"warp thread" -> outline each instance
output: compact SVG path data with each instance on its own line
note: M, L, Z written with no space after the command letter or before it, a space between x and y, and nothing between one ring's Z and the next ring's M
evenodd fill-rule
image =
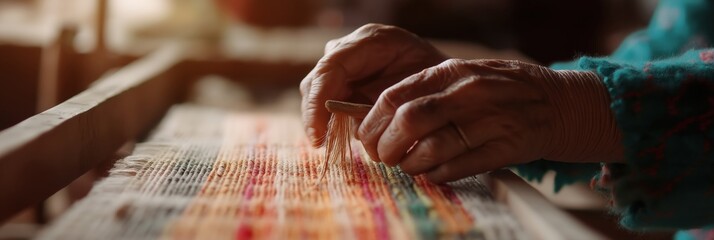
M371 161L364 150L355 144L349 146L351 118L344 116L334 116L333 124L338 124L329 136L330 156L326 158L322 150L312 148L300 127L299 117L292 115L266 115L238 112L224 112L184 105L173 108L146 142L138 144L132 155L119 161L108 177L97 184L87 198L77 203L59 219L39 234L38 239L385 239L528 239L525 232L505 206L493 200L484 184L475 176L444 185L433 185L421 177L412 177L395 168ZM326 171L321 188L306 191L319 177L320 171ZM322 161L328 161L330 169L322 168Z

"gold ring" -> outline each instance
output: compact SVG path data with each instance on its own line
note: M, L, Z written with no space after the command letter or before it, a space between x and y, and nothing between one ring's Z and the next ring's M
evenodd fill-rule
M450 122L450 124L457 132L462 142L467 148L469 150L473 149L473 148L465 134L462 130L456 123L452 122Z

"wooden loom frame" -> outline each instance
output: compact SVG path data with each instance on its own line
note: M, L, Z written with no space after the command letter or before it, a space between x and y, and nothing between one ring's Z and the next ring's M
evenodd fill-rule
M287 76L266 72L271 66L250 64L238 61L203 61L191 60L191 46L176 43L167 45L156 51L97 81L93 86L68 100L48 110L34 116L0 133L0 220L0 224L18 211L48 197L102 161L110 158L125 142L137 139L146 134L162 117L172 104L182 101L194 79L207 73L223 72L227 73L226 69L240 68L248 75L268 74L270 79L279 79ZM539 192L509 171L503 170L489 174L486 178L496 199L508 205L526 229L540 239L605 239L582 224L550 203ZM305 71L306 66L293 66L293 72ZM187 69L201 69L202 71L187 71Z

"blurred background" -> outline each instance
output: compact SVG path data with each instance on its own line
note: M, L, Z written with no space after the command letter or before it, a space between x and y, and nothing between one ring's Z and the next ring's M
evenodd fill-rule
M312 62L321 56L324 42L343 35L366 23L374 22L397 25L427 38L439 40L444 49L460 57L476 57L512 53L544 64L573 58L578 55L600 55L610 53L626 34L645 25L657 0L622 1L612 0L586 1L546 0L537 1L519 0L487 1L483 0L213 0L0 0L0 88L13 94L0 94L0 129L10 126L37 112L38 79L42 78L40 69L43 50L51 52L52 45L71 45L62 49L82 58L74 62L88 63L82 68L64 66L59 70L80 79L67 86L57 86L68 90L66 96L55 96L54 102L63 100L84 88L108 69L121 66L133 60L130 56L138 57L172 39L201 42L210 47L204 50L218 53L221 57L276 61ZM53 101L48 101L43 108L51 106Z
M203 96L201 101L221 101L215 98L227 98L234 101L269 102L288 92L294 95L297 84L323 53L324 44L329 40L346 34L364 24L373 22L396 25L432 40L439 48L455 57L468 58L510 58L549 64L556 61L570 60L579 55L602 55L611 53L628 33L645 25L656 4L657 0L605 0L587 1L551 0L236 0L0 0L0 130L11 126L39 112L46 110L84 90L100 77L137 59L169 42L178 41L194 43L196 47L193 62L197 73L212 72L215 76L207 77L207 84L220 87ZM72 203L86 194L95 179L102 176L111 161L77 181L48 201L22 213L8 224L0 225L0 240L31 235L34 231L60 214ZM242 97L220 93L222 89L239 89ZM614 225L598 226L618 231ZM587 212L576 212L586 218L590 218Z

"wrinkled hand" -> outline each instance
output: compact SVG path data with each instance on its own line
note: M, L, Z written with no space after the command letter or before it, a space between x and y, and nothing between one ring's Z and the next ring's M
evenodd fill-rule
M590 72L556 72L541 66L516 61L496 60L449 60L410 76L384 91L359 127L356 137L361 140L371 158L391 166L398 165L406 173L414 175L425 173L428 180L435 182L445 182L504 167L544 158L560 161L597 161L583 156L611 157L616 150L606 149L590 150L589 142L583 142L582 137L572 136L573 125L568 122L580 122L580 110L573 111L574 107L584 108L563 103L575 99L580 91L605 91L585 85L582 89L559 89L560 79L599 80ZM606 96L603 105L592 111L585 106L583 112L609 111ZM613 137L606 134L601 138ZM596 129L589 126L583 126L588 129Z
M407 77L424 69L436 65L448 58L424 40L400 28L376 24L367 24L347 36L328 42L325 48L325 54L315 67L303 80L300 85L300 90L303 97L302 102L303 121L305 125L305 129L314 146L320 146L323 142L329 115L324 106L325 100L337 100L373 104L384 90Z
M549 160L573 162L604 162L621 160L622 150L619 133L609 107L609 94L597 76L592 72L554 71L542 66L515 61L497 60L450 60L427 42L404 30L384 25L369 24L340 39L330 41L326 46L325 55L301 83L303 119L307 133L315 147L322 144L329 116L324 106L325 100L337 100L372 104L376 104L366 118L358 123L357 137L373 159L392 166L399 165L404 172L414 175L425 173L427 178L434 182L445 182L504 167L544 158Z

